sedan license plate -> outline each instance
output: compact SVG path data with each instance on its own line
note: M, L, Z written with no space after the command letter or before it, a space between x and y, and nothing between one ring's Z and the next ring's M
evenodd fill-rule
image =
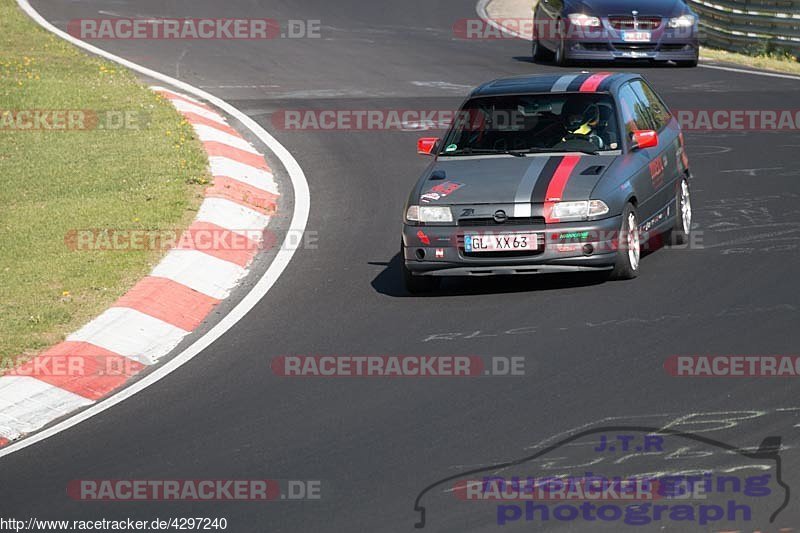
M509 251L536 251L538 247L537 233L516 233L514 234L466 234L464 237L464 246L465 252L473 253L486 252Z
M622 31L622 40L625 42L650 42L651 38L651 33L646 31Z

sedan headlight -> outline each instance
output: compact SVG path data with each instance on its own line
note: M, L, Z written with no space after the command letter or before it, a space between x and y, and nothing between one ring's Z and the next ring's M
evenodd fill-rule
M554 205L551 212L551 217L560 220L570 220L582 219L586 217L599 216L607 214L609 210L608 206L601 200L592 200L588 201L559 202Z
M449 207L443 206L421 206L413 205L408 208L406 215L406 220L413 222L421 222L425 223L434 222L444 223L453 221L452 213Z
M669 19L668 28L686 28L694 26L696 20L694 16L690 15L683 15Z
M598 17L581 14L569 14L568 17L571 23L577 26L584 27L600 27L600 20Z

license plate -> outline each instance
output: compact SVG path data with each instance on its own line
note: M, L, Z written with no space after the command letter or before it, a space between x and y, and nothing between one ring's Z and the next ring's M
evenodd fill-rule
M465 234L464 241L465 252L474 253L485 252L508 251L536 251L538 247L537 233L516 233L514 234Z
M622 31L622 40L625 42L650 42L651 38L651 33L646 31Z

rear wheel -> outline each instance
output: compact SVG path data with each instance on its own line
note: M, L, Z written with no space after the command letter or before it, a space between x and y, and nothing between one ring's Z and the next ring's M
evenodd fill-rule
M638 219L636 208L629 202L623 211L621 227L619 233L616 263L610 275L610 279L619 280L635 278L638 274L639 270L640 256L640 236L638 226Z
M687 68L697 67L698 63L698 59L692 59L694 60L680 61L676 61L676 64L678 67Z
M690 192L689 184L687 178L682 178L676 194L676 213L674 226L670 233L670 243L679 245L686 244L689 240L689 235L691 231L692 215Z
M405 289L412 294L417 294L430 292L438 288L440 284L440 278L432 276L422 276L414 275L407 267L405 261L405 250L404 245L401 241L401 251L400 255L402 275Z

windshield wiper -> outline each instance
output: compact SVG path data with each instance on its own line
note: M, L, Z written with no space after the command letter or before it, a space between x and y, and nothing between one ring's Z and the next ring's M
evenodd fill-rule
M525 157L525 151L514 151L506 149L476 148L466 147L455 151L447 152L443 152L441 156L464 155L491 154L505 154L517 157Z
M543 153L566 152L578 152L593 155L598 155L602 152L598 150L588 150L572 149L566 150L555 148L541 148L536 147L525 150L522 150L522 152L529 153Z

